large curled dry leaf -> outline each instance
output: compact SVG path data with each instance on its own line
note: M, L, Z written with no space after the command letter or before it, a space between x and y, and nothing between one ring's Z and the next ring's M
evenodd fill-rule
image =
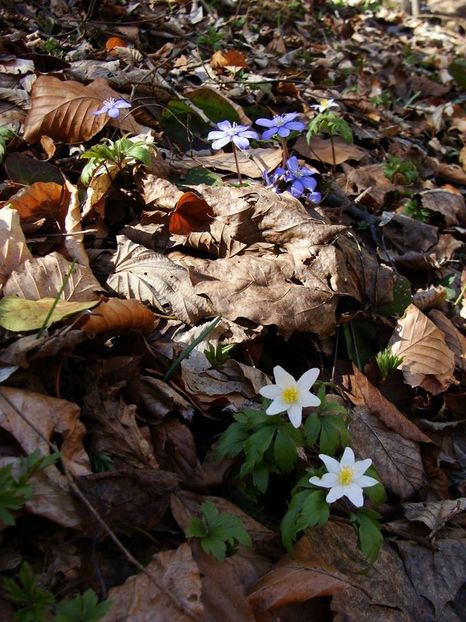
M279 148L254 148L245 153L241 152L237 154L238 162L241 174L248 177L262 179L264 171L270 171L276 168L280 163L282 159L282 150ZM197 166L203 166L210 169L236 172L236 164L234 154L222 151L209 155L196 155L196 157L185 156L182 160L174 163L175 169L179 169L185 170Z
M96 115L92 114L102 107L102 100L94 90L78 82L72 81L62 81L55 77L42 75L38 77L33 86L31 97L32 106L26 118L24 126L24 141L31 143L39 141L41 136L45 135L55 140L67 143L77 143L87 141L100 131L107 124L108 118L105 114Z
M133 329L139 330L143 332L149 332L155 328L158 321L154 314L144 305L137 300L123 300L116 298L111 298L98 304L89 315L85 317L80 321L79 326L86 334L93 335L108 331L121 331Z
M353 446L357 454L362 458L371 457L383 484L391 491L403 499L408 499L424 485L424 472L418 443L403 437L386 426L385 423L372 414L365 407L357 407L352 411L350 429L353 441Z
M446 389L452 383L455 364L454 354L446 344L445 335L434 323L415 306L411 304L407 308L403 316L398 322L393 335L389 342L389 346L393 354L403 358L402 362L399 366L403 373L405 381L412 387L420 386L430 393L437 395Z
M77 405L68 401L21 389L2 387L0 391L0 426L15 438L27 455L37 450L43 455L49 455L50 449L45 439L52 440L53 436L59 434L62 438L61 449L61 458L71 473L76 477L91 473L89 460L82 443L86 431L79 419L80 412ZM26 504L27 510L45 517L64 526L76 528L80 526L82 521L76 510L67 480L54 465L33 477L33 498ZM19 458L9 458L11 463Z
M55 298L62 286L68 273L69 277L60 299L74 302L98 300L99 296L97 292L102 288L89 267L77 265L71 270L72 264L58 253L51 253L44 257L34 257L22 263L20 267L11 274L4 288L4 296L14 296L31 300L37 300L45 298Z
M31 96L32 106L26 118L24 128L24 138L27 142L34 143L39 141L41 136L45 135L55 140L71 144L85 142L94 136L112 119L106 114L92 114L102 107L103 101L109 98L119 99L122 97L110 88L106 80L99 78L87 86L75 81L62 81L55 77L40 75L33 86ZM125 131L138 134L142 128L132 119L131 115L125 114L123 120L117 119L117 125Z
M12 272L27 259L30 259L32 256L29 250L21 227L19 215L16 210L9 208L4 208L0 210L0 289Z
M444 314L437 309L434 309L429 312L429 317L444 334L446 343L449 348L454 354L456 368L466 373L466 338Z
M163 255L138 245L132 242L124 236L117 236L118 248L114 259L115 271L108 279L108 285L127 298L134 298L152 305L188 324L192 324L208 315L212 315L210 308L203 298L195 293L187 269L179 266Z
M139 574L131 577L122 585L110 589L108 596L112 603L112 607L101 622L154 622L156 613L156 622L201 622L204 618L204 608L201 601L202 585L199 568L193 559L190 547L185 543L177 549L158 553L146 567L146 572L155 578L153 582L146 574Z

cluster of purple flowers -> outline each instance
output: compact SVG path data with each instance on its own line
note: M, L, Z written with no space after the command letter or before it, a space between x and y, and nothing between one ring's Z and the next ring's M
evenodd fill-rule
M321 199L321 194L315 191L317 183L312 170L304 166L300 166L296 157L291 155L283 166L276 168L273 172L264 174L265 182L271 186L275 192L290 191L292 195L298 198L304 195L317 204ZM227 120L217 123L217 129L208 133L208 140L212 141L212 149L217 150L222 148L232 142L233 148L248 149L250 145L250 140L260 138L257 132L251 129L250 125L242 125ZM262 140L268 140L275 137L283 141L290 136L292 132L302 132L306 126L304 122L297 119L299 113L289 113L282 115L277 115L270 119L261 118L256 121L257 125L267 128L262 135Z
M321 193L315 191L317 184L313 171L305 166L300 166L296 156L290 156L286 162L285 167L278 167L271 173L265 173L264 178L267 184L270 185L275 192L281 192L287 189L294 197L299 198L304 195L311 201L318 204L322 198Z

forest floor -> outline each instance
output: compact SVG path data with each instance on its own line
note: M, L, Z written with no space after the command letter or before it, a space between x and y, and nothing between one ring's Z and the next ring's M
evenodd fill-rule
M171 1L4 1L0 10L0 540L0 618L2 622L327 622L459 622L466 619L466 267L466 61L465 18L433 5L416 18L377 2L185 0Z

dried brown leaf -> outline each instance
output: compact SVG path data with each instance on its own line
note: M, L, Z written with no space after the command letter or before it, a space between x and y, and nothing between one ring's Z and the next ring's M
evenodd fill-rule
M411 440L415 442L421 442L432 443L431 439L427 436L413 423L398 410L395 405L382 395L382 393L374 386L373 386L365 375L361 373L357 367L353 364L353 375L345 378L345 384L350 390L349 396L353 404L360 406L364 404L371 413L375 415L389 428L400 434L403 438Z
M281 148L252 148L246 153L240 152L237 154L238 162L241 174L248 177L259 179L263 177L263 172L272 170L278 166L282 159L282 152ZM188 170L194 166L202 166L216 170L224 170L236 173L236 163L233 153L220 151L212 155L197 155L194 157L186 156L181 160L173 163L174 169Z
M217 51L212 55L210 63L214 69L228 67L247 68L247 61L245 57L242 53L237 50L232 49L232 50L221 51Z
M78 143L87 141L100 131L107 124L109 117L105 114L93 115L102 105L102 98L92 89L78 82L72 81L62 81L55 77L40 75L32 87L31 100L32 107L26 118L24 126L24 138L26 142L33 143L39 141L42 135L46 135L55 140L67 143Z
M143 332L150 332L156 327L158 320L154 315L147 307L137 300L123 300L116 298L112 298L102 302L80 321L78 325L87 335L94 335L108 331L123 331L133 329L139 330Z
M392 353L404 359L399 366L403 373L405 382L413 387L420 386L432 394L436 395L442 392L452 383L455 364L454 355L446 343L444 333L412 303L407 308L403 316L398 322L393 335L389 343Z
M337 136L333 138L333 148L331 139L325 139L315 136L308 142L304 137L300 137L296 143L295 148L298 153L304 157L314 160L321 161L330 164L340 164L349 160L354 160L358 161L367 155L366 150L353 144L346 143L341 137Z
M9 208L4 208L0 210L0 289L8 279L12 272L26 260L31 258L32 256L29 250L21 227L19 215L16 210Z
M466 224L466 208L465 201L462 195L440 188L420 192L421 203L423 207L435 212L440 213L444 218L446 226L462 224Z
M15 438L27 455L37 450L43 455L50 455L50 448L45 439L52 440L52 436L59 434L62 438L61 449L61 458L73 475L78 476L90 473L89 459L82 443L86 431L79 419L80 412L77 405L68 401L21 389L2 387L0 391L0 426ZM56 466L52 465L32 478L33 498L26 504L27 510L45 517L59 524L69 527L76 528L81 526L81 520L78 514L66 479ZM17 462L18 458L9 458L9 462Z
M155 578L156 584L145 574L140 574L130 577L123 585L111 588L108 595L109 599L112 603L112 607L101 622L154 622L154 613L156 612L157 622L200 622L204 620L204 608L201 600L202 584L199 568L193 559L190 547L185 542L178 549L157 553L146 567L146 572Z
M436 309L429 311L429 317L440 330L444 333L446 344L451 351L453 352L455 361L455 367L466 373L466 337L462 335L452 322L440 311Z
M42 298L55 298L63 284L65 277L69 272L72 264L58 253L51 253L44 257L35 257L22 263L20 267L12 273L4 287L4 295L25 298L29 300L38 300ZM71 301L87 301L96 300L100 297L96 292L102 288L90 269L85 266L75 265L74 269L69 276L67 283L61 295L61 299Z
M450 499L446 499L438 501L427 501L420 503L404 503L403 508L405 516L411 521L420 521L427 525L431 531L437 532L448 522L456 517L460 513L466 511L466 498L462 497L454 500Z
M409 498L424 485L424 474L419 447L417 443L403 437L386 426L380 419L363 407L357 407L352 412L352 419L350 427L355 452L363 458L370 455L383 483L388 489L403 499Z
M174 315L185 323L192 324L206 316L213 315L210 307L202 297L196 294L187 269L180 266L171 261L163 255L133 243L124 236L117 236L118 248L114 259L115 271L108 279L109 286L119 293L129 298L136 298L142 302L146 302L170 315Z
M348 584L343 575L314 554L305 536L295 546L292 557L287 555L279 561L276 566L255 584L248 598L256 613L264 611L287 604L306 601L321 596L327 596L343 591L348 588Z

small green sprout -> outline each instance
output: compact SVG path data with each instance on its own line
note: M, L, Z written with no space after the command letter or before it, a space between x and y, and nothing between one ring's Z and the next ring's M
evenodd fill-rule
M400 357L392 353L391 349L388 347L376 354L376 361L382 376L382 380L385 381L400 365L403 361L403 357Z
M14 604L17 610L14 618L16 622L97 622L103 618L111 607L111 602L105 601L98 603L97 595L90 589L83 594L57 604L54 595L41 585L28 563L24 562L15 578L3 578L3 590L7 599ZM51 617L51 610L55 610L56 615Z
M424 208L420 205L419 201L415 199L410 199L405 203L403 213L408 216L421 222L428 222L430 219L431 213L429 209Z
M7 142L8 141L15 136L14 132L8 128L4 127L0 127L0 162L2 161L4 156L6 152L6 148Z
M198 36L197 41L198 46L207 46L215 51L221 49L224 38L224 34L217 29L212 25L206 32Z
M8 465L4 467L0 468L0 518L6 525L14 525L15 521L12 511L16 511L20 509L31 499L33 492L32 488L27 482L34 474L44 470L58 459L59 455L55 453L48 456L43 456L36 450L27 457L21 458L19 467L20 473L18 477L14 477L12 473L12 465Z
M384 176L391 181L394 181L395 174L403 177L405 184L409 185L415 182L418 177L418 171L415 164L410 160L402 160L398 157L390 154L387 157L384 164Z
M149 167L155 154L152 138L148 137L142 138L125 136L116 141L107 140L105 144L99 144L95 145L81 155L81 158L90 160L83 169L81 175L81 182L87 186L99 167L112 165L120 170L127 166L136 164L138 162L142 163L144 166Z
M223 345L219 343L215 346L211 343L208 343L208 347L204 350L204 354L211 365L215 369L220 368L228 359L230 355L230 351L234 348L236 344L231 344Z
M225 512L220 512L211 501L206 501L201 506L201 518L193 517L189 526L185 534L187 538L199 538L201 547L205 553L212 555L218 560L222 560L236 552L240 544L251 546L251 540L240 518L229 513Z

